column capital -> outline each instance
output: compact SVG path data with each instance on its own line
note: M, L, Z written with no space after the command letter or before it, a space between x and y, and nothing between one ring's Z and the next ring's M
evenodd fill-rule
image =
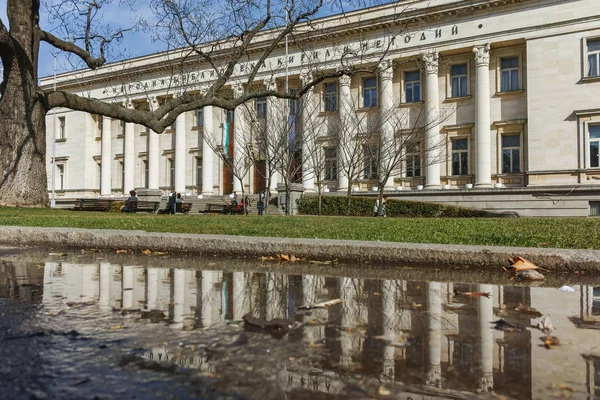
M422 60L423 60L426 74L438 74L438 68L439 64L438 59L439 61L439 56L437 52L432 52L434 53L427 53L421 54Z
M134 107L132 101L128 99L129 100L126 100L122 101L122 106L129 109L133 109Z
M388 59L383 59L378 67L378 71L382 80L392 80L393 78L393 64L392 60Z
M351 81L351 77L348 75L342 75L339 79L340 86L350 86Z
M305 86L313 81L314 77L313 73L309 71L309 72L302 73L300 76L300 79L303 86Z
M238 83L231 85L234 96L235 97L239 97L243 95L244 93L244 89L243 84L239 83Z
M277 82L275 77L270 77L265 79L264 79L263 83L265 87L266 90L273 91L277 91Z
M483 45L478 45L473 47L473 51L475 54L475 61L477 67L484 66L489 66L490 60L490 45L491 44L487 43Z
M149 110L152 112L156 111L156 108L157 110L159 106L158 99L154 96L152 96L148 98L148 102Z

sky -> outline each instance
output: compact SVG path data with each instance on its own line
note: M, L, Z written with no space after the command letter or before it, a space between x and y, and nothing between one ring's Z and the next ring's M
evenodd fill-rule
M162 42L153 40L149 32L127 33L126 37L119 45L119 51L127 58L137 57L167 50L167 45ZM52 76L54 72L54 58L56 55L56 73L68 72L81 67L68 60L63 53L43 42L40 45L38 77ZM103 22L113 25L128 26L133 24L132 13L128 10L119 5L120 0L115 1L103 8ZM142 17L150 21L156 19L149 6L150 0L134 0L135 11L133 15ZM43 6L40 9L40 26L45 30L54 33L54 29ZM350 6L347 0L340 0L346 9L363 7L372 2L387 2L384 0L355 0L354 8ZM4 23L8 25L8 20L6 16L7 0L0 0L0 17ZM323 8L318 16L331 15L331 8ZM60 0L42 0L42 3L54 3Z

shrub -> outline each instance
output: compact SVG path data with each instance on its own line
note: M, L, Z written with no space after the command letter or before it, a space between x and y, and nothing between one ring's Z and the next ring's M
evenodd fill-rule
M111 204L111 208L110 212L120 212L122 206L123 207L125 205L125 201L120 201L120 200L118 201L112 201Z
M389 199L389 197L386 202L386 215L393 217L483 217L488 216L488 213L482 210L473 209L454 206L450 206L434 203ZM346 215L346 206L347 198L344 196L323 196L322 201L321 215L325 215L342 216ZM372 216L376 197L360 197L351 197L350 215L355 216ZM298 209L300 214L311 215L318 215L318 196L305 196L300 200Z

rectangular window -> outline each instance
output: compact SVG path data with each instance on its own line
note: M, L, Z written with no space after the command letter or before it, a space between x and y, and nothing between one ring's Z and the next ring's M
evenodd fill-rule
M451 97L454 98L460 97L464 97L468 95L467 89L468 77L468 70L466 62L465 64L453 65L451 68Z
M520 135L502 135L502 173L506 174L511 173L520 173Z
M169 186L174 187L175 175L175 160L173 159L169 159L167 160L169 172Z
M372 179L376 178L377 170L377 146L365 145L363 148L363 179Z
M56 139L66 139L66 121L65 117L59 117L58 120L59 127L58 132L58 138Z
M259 119L261 119L266 120L267 116L267 100L265 97L261 97L256 99L256 114Z
M195 158L196 162L196 186L201 187L202 185L202 159L201 157L197 157Z
M324 111L329 112L334 112L338 110L337 91L337 83L324 83L324 101L325 107Z
M119 164L121 179L121 192L125 191L124 190L124 176L125 178L124 162L122 161L120 161Z
M587 76L590 77L600 76L600 38L595 39L587 41L587 52L588 68L588 72Z
M589 204L589 216L596 216L596 217L600 216L600 202L596 201L590 201Z
M600 167L600 125L588 125L589 135L589 141L590 163L590 168L596 168Z
M196 115L196 122L195 126L200 127L202 127L204 124L204 119L203 110L197 110Z
M519 57L511 57L509 58L501 58L500 64L501 64L500 70L501 76L501 91L504 92L519 90Z
M102 165L101 163L97 163L97 172L96 176L98 184L98 188L101 189L102 189L101 180L102 169Z
M300 114L300 110L301 104L300 99L288 99L289 115L298 115ZM290 89L290 93L294 95L298 93L298 90L294 89Z
M337 180L337 149L333 148L324 148L325 156L325 175L324 180Z
M149 176L149 168L148 161L146 160L142 160L142 166L144 175L143 176L144 181L142 183L142 187L148 188Z
M468 175L468 139L463 138L461 139L456 139L452 140L452 175Z
M420 80L420 71L412 71L410 72L405 72L405 102L408 103L413 102L417 102L421 101Z
M377 107L377 79L374 77L371 77L363 79L363 107L366 108Z
M421 157L419 145L413 143L407 145L406 154L406 177L421 177Z
M226 122L229 123L234 123L235 121L235 115L234 110L226 110Z
M65 188L65 165L63 164L57 164L56 167L56 189L59 190L64 190Z

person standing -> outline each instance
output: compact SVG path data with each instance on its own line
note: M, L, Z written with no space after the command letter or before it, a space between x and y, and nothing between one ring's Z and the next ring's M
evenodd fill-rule
M379 198L377 198L374 205L373 210L373 216L376 218L379 212L379 207L380 201L379 203Z
M244 214L248 216L250 205L251 207L250 198L246 195L243 202L244 206Z
M258 215L263 215L264 201L263 203L264 196L263 198L262 192L257 202L257 205Z
M167 213L171 214L175 214L176 210L177 197L177 193L175 192L174 191L170 197L169 196L167 207Z

